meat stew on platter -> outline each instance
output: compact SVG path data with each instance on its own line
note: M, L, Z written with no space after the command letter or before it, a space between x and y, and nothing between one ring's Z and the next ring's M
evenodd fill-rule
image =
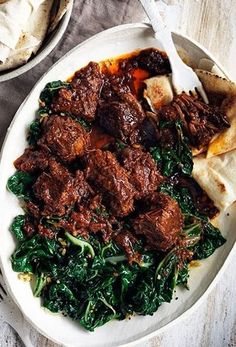
M78 322L86 329L91 331L113 319L122 320L135 314L152 315L162 303L171 301L175 287L179 285L188 288L189 267L192 260L206 258L225 242L219 230L211 224L210 219L217 215L218 211L211 200L191 176L193 165L192 148L204 149L215 135L229 126L227 118L216 105L206 105L199 97L183 94L174 96L173 100L154 112L144 97L145 80L154 76L170 75L171 71L167 55L155 48L150 48L98 63L92 62L79 70L66 82L56 81L47 84L40 96L40 105L36 118L29 127L28 138L29 146L21 156L14 161L16 173L8 179L8 189L18 196L24 213L15 217L10 228L17 240L17 247L11 258L13 270L33 280L33 295L41 298L42 306L53 312L60 312Z

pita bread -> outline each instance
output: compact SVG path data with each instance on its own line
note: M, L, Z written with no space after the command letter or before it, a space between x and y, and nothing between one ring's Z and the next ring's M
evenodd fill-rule
M194 158L193 177L213 201L216 206L221 210L225 209L233 203L236 199L236 150L233 150L224 154L208 158L202 155Z
M19 66L27 62L32 53L32 50L39 45L40 41L33 36L28 33L23 33L19 40L19 42L17 46L16 45L16 50L12 51L11 55L7 58L5 63L4 64L0 64L0 71L6 70L6 69L14 67Z
M56 0L58 1L54 1L51 13L50 19L50 23L48 29L48 33L51 33L56 27L68 9L71 4L71 0Z
M159 109L163 106L171 102L173 98L173 93L171 81L170 77L166 75L162 75L154 77L144 80L145 85L146 83L146 88L144 91L144 97L147 101L153 112L157 111Z
M47 34L54 30L69 7L71 0L23 0L28 5L27 9L31 8L31 15L28 10L28 19L23 21L21 19L21 23L26 23L21 28L20 32L16 33L16 31L12 29L14 32L14 39L11 43L11 47L6 46L6 44L0 42L0 61L4 62L0 66L0 71L5 71L5 70L17 67L26 63L33 54L36 54ZM12 18L14 18L17 11L12 11ZM17 5L22 2L18 0L13 0ZM10 42L7 38L4 42ZM27 16L25 12L23 16Z
M0 4L0 42L10 48L14 50L21 35L21 33L24 27L34 10L30 0L22 0L24 1L16 0L11 0ZM43 0L38 1L39 6Z
M12 42L13 48L12 45L8 56L5 62L0 65L0 71L2 71L19 66L27 62L33 53L36 53L45 37L49 23L50 17L50 13L53 2L53 0L42 0L38 1L38 6L36 7L32 1L28 1L28 6L29 4L32 12L28 11L26 19L26 13L24 13L25 23L23 27L23 22L21 19L21 24L17 33L15 32L14 42ZM14 5L11 14L11 19L15 18ZM20 6L20 5L15 3L15 6Z

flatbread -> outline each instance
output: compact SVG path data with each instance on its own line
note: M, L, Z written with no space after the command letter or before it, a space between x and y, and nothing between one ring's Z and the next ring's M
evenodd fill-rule
M236 199L236 86L233 82L209 72L201 70L196 70L197 73L210 100L210 103L218 105L227 116L231 126L223 132L215 136L207 148L197 149L191 149L194 157L193 177L213 201L216 206L221 210L225 209L233 203ZM153 111L157 111L162 106L170 102L173 98L173 94L170 79L165 76L156 76L145 81L147 87L144 95L151 106ZM201 154L202 150L206 153Z
M194 165L192 174L194 178L202 188L214 202L215 206L222 210L226 209L229 206L236 200L236 150L233 150L224 154L215 156L210 158L207 158L203 155L194 158Z
M159 75L161 76L157 76L144 80L145 85L146 83L146 88L144 91L144 97L147 101L153 112L155 112L163 106L171 102L173 98L173 93L171 81L170 77L166 75Z
M54 1L54 2L51 15L50 22L48 29L48 33L51 33L56 27L60 21L71 5L71 0L57 0L59 1Z
M230 128L227 129L215 137L208 147L207 152L207 158L217 155L225 153L231 151L236 148L236 84L226 79L213 74L209 72L203 71L198 70L197 73L208 95L212 96L213 99L217 100L221 100L220 105L221 110L226 114L230 124Z
M32 13L19 38L15 49L12 49L9 56L3 64L0 64L0 71L5 71L5 70L17 67L27 62L31 56L31 55L36 53L40 47L46 35L50 20L50 13L54 0L43 0L43 2L40 0L43 3Z

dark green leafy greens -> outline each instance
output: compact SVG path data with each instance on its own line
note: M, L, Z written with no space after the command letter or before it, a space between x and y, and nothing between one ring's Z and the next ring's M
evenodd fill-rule
M15 218L12 224L11 229L21 242L12 256L12 266L14 271L21 272L29 272L35 274L34 296L41 296L43 306L54 312L62 312L77 321L88 330L92 331L96 328L115 318L122 319L134 313L145 315L154 313L163 302L170 302L176 285L182 285L188 288L187 282L189 275L188 261L182 259L182 250L194 250L197 259L201 259L210 255L214 246L219 247L221 239L215 228L207 226L207 233L202 237L204 226L201 219L187 214L182 236L183 242L182 246L176 246L166 254L160 255L153 251L145 251L141 241L136 246L142 257L138 263L129 264L123 250L113 242L106 244L98 237L92 236L87 240L80 237L75 237L68 233L61 230L55 230L55 239L48 239L36 234L31 238L25 238L22 231L24 216L20 215ZM210 243L212 247L206 247Z
M8 190L9 190L19 198L20 198L27 201L30 200L32 194L32 190L31 188L36 178L32 175L25 172L17 171L8 179L7 186Z
M194 250L194 259L204 259L212 255L217 248L223 245L226 241L225 239L221 234L218 228L214 227L212 224L207 221L203 221L202 224L202 236L199 242L195 245Z
M165 256L157 256L156 252L143 251L142 262L129 264L123 252L113 241L106 245L96 237L92 237L88 240L76 238L65 232L64 236L57 237L53 241L37 235L22 242L12 256L13 271L34 273L36 277L33 295L42 297L43 305L53 312L61 312L77 320L87 329L92 331L99 326L114 318L121 319L135 312L139 314L153 314L163 301L170 301L179 275L178 266L180 259L177 248L172 250ZM61 250L62 238L66 246L64 254ZM141 243L138 247L143 250Z
M41 136L42 135L42 131L40 119L35 119L30 125L29 127L28 134L27 138L29 145L35 145Z
M172 184L165 183L161 185L160 191L171 196L171 197L177 201L182 211L185 215L186 219L194 219L194 226L199 225L201 232L201 236L198 243L194 247L194 259L203 259L208 257L213 254L216 249L225 243L225 238L221 234L218 228L214 227L210 222L207 217L199 213L194 205L192 197L189 191L186 187L182 187L176 186Z
M25 236L23 228L25 221L26 216L24 215L19 215L14 218L10 228L11 231L18 241L23 241L25 238Z
M54 232L54 236L51 240L34 232L31 236L25 234L24 227L26 222L31 218L29 214L16 216L13 221L10 230L19 243L11 258L13 271L34 274L33 294L37 297L41 297L43 306L53 312L61 312L77 321L86 329L91 331L113 319L122 319L135 313L142 315L152 315L162 303L171 301L176 286L181 285L188 289L189 265L191 257L187 258L185 254L191 254L194 259L203 259L208 257L226 241L219 230L212 225L206 216L199 213L188 188L180 186L169 179L174 175L191 176L193 165L191 151L188 140L184 134L181 122L165 122L161 121L159 125L160 129L172 129L176 138L176 143L174 147L159 143L149 151L167 179L158 190L170 196L178 202L185 219L184 227L180 236L180 242L167 252L161 253L146 250L142 239L135 245L135 249L140 255L140 260L130 264L124 251L113 241L105 244L99 235L90 235L89 240L74 236L56 225L61 218L56 216L50 218L42 217L40 223ZM35 145L42 134L41 126L43 117L51 116L52 112L50 106L53 98L61 88L71 88L69 83L54 81L46 85L40 96L41 105L36 118L31 124L29 128L28 140L31 145ZM7 186L17 197L25 201L34 200L32 186L36 180L35 176L19 171L9 178ZM96 208L95 212L98 216L109 218L108 212L102 208ZM90 130L91 124L81 119L76 119L86 130ZM118 151L127 145L116 138L116 147Z
M158 163L161 168L163 175L168 176L173 175L177 171L179 171L186 175L190 175L192 171L193 166L191 149L188 144L188 140L183 133L182 126L180 120L175 122L160 122L160 129L171 129L175 133L177 140L174 147L170 147L168 143L163 145L159 145L150 149L153 159Z
M63 82L59 80L57 81L55 81L47 83L40 95L40 101L44 104L43 107L49 107L51 103L53 98L59 90L63 88L70 89L70 84L66 82Z

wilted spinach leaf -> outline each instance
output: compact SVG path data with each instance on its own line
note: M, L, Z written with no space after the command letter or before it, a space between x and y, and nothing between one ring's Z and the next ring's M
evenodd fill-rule
M227 241L225 239L222 235L219 229L215 227L210 223L207 221L202 221L202 236L200 240L194 247L194 259L204 259L212 255L215 250L221 246Z
M53 98L60 89L63 88L69 89L70 88L70 84L66 82L63 82L59 80L58 81L54 81L46 84L46 85L40 95L40 101L44 103L46 106L50 106L51 103Z
M183 285L186 289L189 289L188 284L189 273L189 269L188 262L184 262L184 263L182 267L178 272L178 275L176 285L181 285L179 284Z
M36 178L32 175L28 173L19 171L16 171L14 175L13 175L8 179L7 186L8 189L19 198L26 200L30 200L32 190L31 187L34 182L35 182Z
M41 123L39 119L36 119L30 124L27 139L29 144L31 145L35 145L39 139L41 137L42 133Z
M15 217L10 227L11 232L12 232L18 241L22 241L26 238L25 237L24 233L23 228L25 221L26 216L24 215L19 215Z
M50 240L39 235L35 235L30 239L23 241L12 255L12 266L14 271L19 272L31 272L35 273L38 268L45 270L50 270L50 264L49 259L53 262L53 258L57 259L59 254L58 249L59 251L59 246L54 239Z
M188 140L184 134L182 128L181 121L174 122L163 122L159 125L162 130L166 128L170 130L175 133L177 141L176 140L175 146L170 147L166 144L159 145L150 149L151 154L154 160L157 162L161 169L163 175L168 176L172 175L177 172L181 172L187 175L191 175L193 165L191 148L190 148Z

